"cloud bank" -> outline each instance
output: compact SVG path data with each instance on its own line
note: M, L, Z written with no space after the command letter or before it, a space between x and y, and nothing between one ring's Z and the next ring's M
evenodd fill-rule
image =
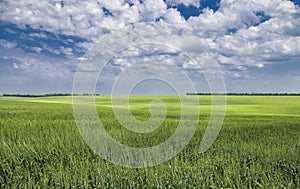
M203 7L206 1L190 0L101 0L81 1L77 0L63 1L46 0L39 2L31 0L9 1L0 1L0 23L1 27L0 34L0 52L1 80L10 80L10 73L15 73L16 80L21 79L15 83L36 84L36 78L52 78L55 84L56 78L66 78L66 83L70 82L79 60L83 59L84 53L96 42L106 35L125 27L142 23L155 22L154 26L158 29L162 23L170 24L180 32L187 32L198 37L220 64L229 85L229 90L245 91L246 87L253 91L263 90L267 86L276 84L271 80L278 80L275 76L281 77L286 75L285 80L296 84L299 80L300 42L300 15L299 6L292 1L282 0L227 0L215 1L215 5ZM300 90L296 85L292 84L287 87L270 87L270 91L278 91L282 90L293 91ZM265 85L256 85L248 82L259 76L261 80L267 81ZM190 10L197 10L198 14L191 14L188 18L184 16ZM15 87L1 84L1 87L10 91ZM125 62L119 60L114 63L121 66ZM282 73L278 71L278 67L284 68L286 72ZM193 66L188 64L184 66L193 71ZM237 84L235 78L240 78L242 83ZM143 52L136 52L138 56L143 57ZM179 64L181 60L179 57L175 64ZM139 34L148 37L146 33ZM185 7L184 11L179 7Z

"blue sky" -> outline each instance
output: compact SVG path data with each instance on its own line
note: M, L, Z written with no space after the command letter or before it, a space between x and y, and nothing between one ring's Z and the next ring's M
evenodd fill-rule
M176 30L187 32L199 38L220 66L228 92L300 92L300 20L299 1L267 0L256 1L252 0L124 0L57 1L47 0L39 2L32 0L8 1L0 1L0 94L7 93L70 93L72 89L73 79L79 63L84 57L86 52L104 37L127 26L132 26L142 23L156 23L159 28L161 23L171 24ZM110 94L110 90L124 64L125 60L113 62L114 69L107 69L106 76L97 84L97 92L104 94ZM137 94L148 93L169 93L165 84L152 82L137 86ZM191 78L200 92L207 92L208 89L203 76L199 75ZM179 65L178 61L185 61L173 55L174 64ZM192 72L194 68L191 64L185 72ZM139 61L143 62L144 54L139 54ZM158 57L162 65L165 61ZM145 34L141 33L141 38Z

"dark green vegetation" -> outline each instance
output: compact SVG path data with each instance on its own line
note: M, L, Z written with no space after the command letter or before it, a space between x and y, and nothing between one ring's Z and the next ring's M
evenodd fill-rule
M199 127L189 145L179 154L172 159L158 166L145 169L134 169L121 167L107 162L92 152L82 139L77 129L73 116L71 101L71 97L24 98L10 97L0 97L0 188L32 187L49 188L69 187L80 188L144 188L300 188L300 97L265 97L255 96L228 97L227 114L221 131L217 140L209 150L203 154L198 154L198 148L209 118L209 97L201 95L201 114ZM108 97L96 97L99 115L109 133L117 140L127 145L143 147L155 145L169 137L176 128L178 122L180 109L176 97L160 97L168 106L168 118L158 130L144 135L131 133L120 126L113 115ZM153 97L133 97L131 101L131 109L136 117L141 120L146 120L149 116L148 103Z

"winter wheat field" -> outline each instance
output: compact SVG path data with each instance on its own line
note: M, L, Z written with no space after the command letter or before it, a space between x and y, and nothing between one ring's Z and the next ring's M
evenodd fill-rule
M72 107L72 97L50 97L34 98L0 97L0 188L102 188L106 187L113 188L300 188L300 97L294 96L227 96L226 116L218 138L205 153L199 153L199 146L210 116L210 96L199 96L201 107L200 120L195 134L187 146L177 155L168 161L156 166L145 168L127 168L113 164L103 159L92 151L82 138L78 130L74 119ZM148 107L151 100L159 98L167 105L167 115L162 125L157 129L147 134L135 133L123 128L115 117L111 105L110 97L95 97L98 115L106 130L114 139L126 145L136 147L147 147L156 145L166 140L176 129L180 114L180 106L178 97L168 96L131 96L130 101L130 109L135 118L142 121L149 119L150 115Z

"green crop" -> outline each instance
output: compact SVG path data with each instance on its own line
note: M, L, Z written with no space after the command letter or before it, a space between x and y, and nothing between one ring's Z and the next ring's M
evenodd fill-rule
M71 97L54 97L32 98L0 97L0 188L300 188L300 97L294 96L227 96L227 112L221 132L214 144L204 153L198 153L200 143L210 117L210 96L200 96L200 122L195 134L187 147L172 159L155 167L143 168L127 168L115 165L103 159L92 151L81 137L74 120ZM137 147L147 147L156 145L165 141L175 131L180 118L180 105L178 97L166 96L133 96L130 100L130 109L135 117L140 120L147 120L150 116L148 109L150 100L159 98L165 102L168 110L167 117L163 124L155 131L145 134L138 134L127 130L120 125L113 113L109 97L95 97L98 114L108 133L116 140L126 145Z

